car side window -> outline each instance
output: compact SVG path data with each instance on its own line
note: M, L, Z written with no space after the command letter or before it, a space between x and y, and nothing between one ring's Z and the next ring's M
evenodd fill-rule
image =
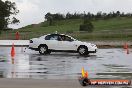
M60 41L65 41L65 36L63 35L60 36Z
M73 39L69 38L71 37L65 36L65 41L73 41Z
M72 37L65 36L61 36L61 40L64 41L72 41L74 40L70 38Z
M45 37L45 40L58 40L58 36L56 35L49 35Z
M45 38L45 40L50 40L50 36L52 35L47 35Z
M56 35L52 36L51 35L50 40L58 40L58 36Z
M45 40L52 40L65 41L72 41L74 40L70 37L63 35L59 36L61 35L57 35L53 34L54 35L47 35L45 38Z

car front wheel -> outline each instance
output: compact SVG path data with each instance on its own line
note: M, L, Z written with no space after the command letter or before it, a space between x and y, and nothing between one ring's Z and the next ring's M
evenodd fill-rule
M39 53L43 55L48 54L48 47L46 45L42 45L40 46L39 47Z
M81 55L88 55L88 48L85 46L80 46L78 49L78 53Z

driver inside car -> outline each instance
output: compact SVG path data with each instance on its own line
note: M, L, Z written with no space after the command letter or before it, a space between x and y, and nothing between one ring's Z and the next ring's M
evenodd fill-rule
M59 37L61 41L65 41L65 36L59 36Z

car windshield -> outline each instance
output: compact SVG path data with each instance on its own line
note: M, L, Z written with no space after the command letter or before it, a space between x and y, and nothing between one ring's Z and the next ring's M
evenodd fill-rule
M78 41L78 40L70 36L73 41Z

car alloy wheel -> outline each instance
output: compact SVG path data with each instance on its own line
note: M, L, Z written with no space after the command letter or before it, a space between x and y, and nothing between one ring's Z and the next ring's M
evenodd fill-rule
M85 49L84 48L80 48L79 50L80 54L84 54L85 53Z
M41 53L43 53L47 50L46 49L45 47L41 47L40 50Z
M42 54L47 54L48 49L47 46L40 46L39 49L39 53Z
M88 54L88 50L86 46L83 46L79 47L78 51L80 55L87 55Z

